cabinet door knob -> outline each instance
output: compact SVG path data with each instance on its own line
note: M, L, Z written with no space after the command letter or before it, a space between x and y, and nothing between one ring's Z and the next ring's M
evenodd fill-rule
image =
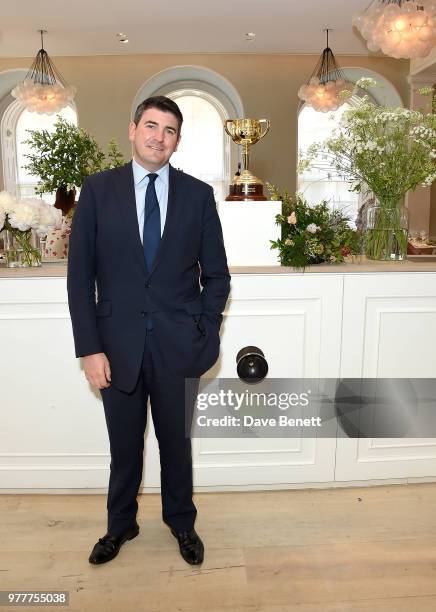
M240 349L236 357L237 369L238 377L243 381L250 384L254 384L259 382L265 378L268 372L268 364L265 358L263 351L259 348L255 346L247 346L241 349Z

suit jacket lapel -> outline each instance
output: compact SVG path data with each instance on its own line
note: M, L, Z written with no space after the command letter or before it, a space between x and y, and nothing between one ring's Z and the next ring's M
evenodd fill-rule
M136 205L136 201L132 163L130 162L123 166L119 167L115 176L115 183L117 194L117 198L120 204L122 211L122 215L127 228L128 236L131 238L136 258L139 262L145 276L147 276L147 269L145 261L144 252L139 230Z

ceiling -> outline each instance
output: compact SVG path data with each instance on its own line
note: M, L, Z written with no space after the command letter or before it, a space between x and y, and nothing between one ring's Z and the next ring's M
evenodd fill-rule
M144 0L75 0L71 2L64 0L2 0L0 27L0 57L32 57L40 47L39 29L46 29L44 48L53 56L161 53L260 53L319 54L325 46L325 27L331 28L330 45L336 54L369 55L363 40L352 26L352 15L367 8L371 0L219 0L219 2L194 0L151 2ZM119 43L115 35L120 32L125 33L129 39L129 44ZM245 41L246 32L256 32L255 41Z

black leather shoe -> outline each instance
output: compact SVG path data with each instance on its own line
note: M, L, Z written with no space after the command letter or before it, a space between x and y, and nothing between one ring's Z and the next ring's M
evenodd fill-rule
M202 563L204 558L204 547L202 541L196 532L192 527L189 531L177 532L171 529L171 532L178 541L181 555L186 562L193 565L197 565Z
M123 543L136 537L139 533L139 525L135 522L128 530L121 535L116 537L108 533L102 538L100 538L94 547L89 558L89 562L92 564L101 564L109 561L116 557Z

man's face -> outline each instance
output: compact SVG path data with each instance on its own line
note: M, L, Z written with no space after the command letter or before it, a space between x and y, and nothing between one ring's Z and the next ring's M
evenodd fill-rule
M171 156L177 149L180 138L178 131L178 122L176 116L169 112L164 112L156 108L148 108L143 114L137 126L132 121L129 126L129 140L133 143L134 153L134 157L137 162L149 171L154 172L164 166L169 160Z

